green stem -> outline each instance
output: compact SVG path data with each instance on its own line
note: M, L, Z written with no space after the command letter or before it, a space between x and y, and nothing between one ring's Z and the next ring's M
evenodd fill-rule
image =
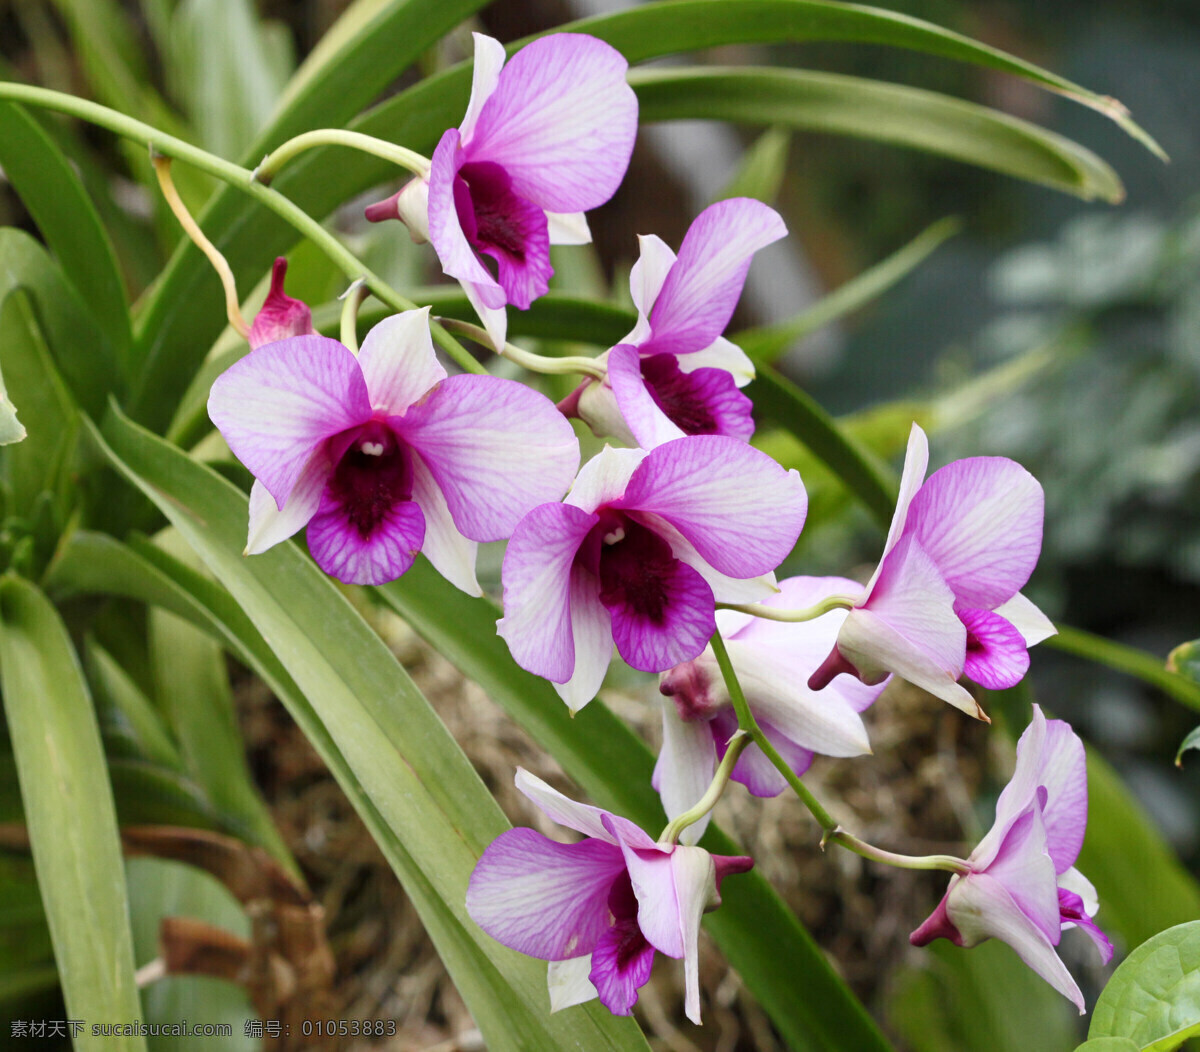
M399 145L358 132L338 129L318 129L298 135L284 143L269 154L252 173L252 178L263 185L268 185L281 168L304 151L315 147L337 145L353 148L389 161L421 177L428 177L431 161L424 156Z
M343 303L340 322L340 342L357 355L359 349L357 335L357 321L359 307L370 291L360 279L354 282L342 296Z
M745 697L720 634L717 630L710 641L738 719L739 728L746 731L785 779L822 828L821 846L834 842L865 857L893 866L916 869L940 869L963 873L970 871L966 860L947 855L911 856L885 851L863 841L842 829L780 755L758 725Z
M549 375L572 374L583 374L602 381L606 375L605 367L594 358L579 356L547 357L526 351L510 343L506 343L497 353L532 372ZM448 330L466 336L482 346L495 350L489 334L481 327L468 322L450 318L437 318L438 322Z
M659 838L659 844L675 844L683 831L703 818L713 809L723 793L738 759L745 748L752 740L747 732L739 728L728 743L726 751L710 785L700 800L689 809L670 821Z
M718 608L740 611L763 619L789 623L799 623L813 620L835 609L852 609L856 601L853 597L835 595L822 600L811 607L793 610L777 608L757 603L718 603Z
M122 137L147 144L159 153L190 164L239 189L273 211L316 245L352 280L363 278L375 296L397 311L415 309L416 305L400 295L356 257L317 221L284 196L254 180L249 170L110 108L64 93L33 86L4 81L0 83L0 99L27 104L68 114L109 130ZM465 371L477 373L487 372L456 340L439 325L430 325L434 339Z

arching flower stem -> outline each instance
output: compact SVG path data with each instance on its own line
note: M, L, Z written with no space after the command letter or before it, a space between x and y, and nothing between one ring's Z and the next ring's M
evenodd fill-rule
M826 598L810 607L796 610L781 609L757 603L738 604L734 603L718 603L718 608L734 610L761 618L780 622L795 623L811 621L835 609L849 609L854 606L855 598L847 596L835 595Z
M679 815L666 826L659 838L658 842L663 845L675 843L680 835L685 829L699 821L713 809L723 793L741 753L753 740L748 732L739 727L729 741L725 755L717 769L710 785L703 796L693 807Z
M529 371L546 375L583 374L602 381L605 375L605 367L591 357L579 356L547 357L523 350L510 343L505 343L501 355ZM482 327L457 319L441 317L436 320L448 331L460 334L489 349L493 346L489 336Z
M311 148L334 145L347 147L361 151L391 162L421 177L428 177L431 161L422 155L399 145L362 133L339 129L316 129L293 137L271 152L251 173L251 179L263 185L268 185L280 169L301 153Z
M832 841L864 857L892 866L911 869L940 869L965 874L970 869L964 860L949 855L910 856L886 851L869 844L844 830L828 812L780 755L755 720L741 688L721 636L718 630L713 634L710 643L737 715L739 726L770 760L820 825L822 830L821 847Z
M357 336L358 309L370 292L362 277L352 283L340 298L343 303L340 322L340 342L357 355L359 348Z
M160 154L188 163L244 192L274 212L317 246L351 280L363 278L377 298L398 312L415 309L415 304L399 294L381 278L368 268L319 222L286 197L254 180L249 170L113 109L61 92L24 84L0 81L0 100L14 101L67 114L107 129L122 137L147 144ZM480 374L487 372L445 329L435 324L431 328L433 338L461 368L468 372Z

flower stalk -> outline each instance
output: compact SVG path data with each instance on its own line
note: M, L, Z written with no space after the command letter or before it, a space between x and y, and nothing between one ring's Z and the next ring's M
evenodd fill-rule
M713 809L725 790L738 759L744 750L753 740L747 731L740 727L729 740L726 752L715 773L713 780L703 796L695 805L669 822L659 837L658 843L664 845L676 843L681 833L689 827L699 821Z
M717 603L718 608L738 611L768 620L789 623L800 623L814 620L835 609L852 609L856 601L853 597L838 595L828 597L809 607L795 610L782 609L758 603Z
M317 129L293 137L271 152L251 173L251 179L265 186L269 184L282 168L297 156L309 149L331 145L349 147L391 162L423 178L428 178L431 161L422 155L399 145L362 133L339 129Z
M595 359L583 356L548 357L529 352L506 342L498 353L529 371L546 375L583 374L602 381L605 376L605 368ZM490 337L482 327L457 319L441 317L436 320L448 331L460 334L489 349L493 347Z

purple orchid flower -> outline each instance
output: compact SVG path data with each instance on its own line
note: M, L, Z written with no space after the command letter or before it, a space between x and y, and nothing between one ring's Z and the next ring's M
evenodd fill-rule
M615 645L629 666L658 673L699 655L714 630L714 601L743 602L764 598L774 590L770 573L792 549L804 520L808 502L800 477L745 443L723 436L690 436L666 443L651 451L605 449L584 467L564 503L537 507L516 527L503 562L504 616L497 626L519 665L552 681L573 712L591 700L600 688Z
M630 821L602 810L570 800L530 773L518 768L516 787L555 822L586 835L584 840L569 845L553 841L526 827L503 832L483 853L470 879L466 904L469 915L493 938L518 952L549 961L548 982L553 1012L597 997L615 1015L629 1015L640 988L649 980L655 951L684 960L687 1016L700 1024L698 936L702 913L720 904L719 888L725 875L748 871L754 864L749 857L715 856L698 847L658 843Z
M522 384L489 376L448 376L433 353L426 308L391 316L370 330L357 357L344 344L318 335L292 337L255 349L215 380L208 403L209 414L235 454L253 473L247 555L264 551L307 526L308 547L321 569L345 583L380 584L403 575L421 550L440 573L468 594L481 595L474 571L477 542L505 539L529 510L564 493L579 462L578 444L569 424L545 397Z
M1094 887L1074 866L1084 838L1088 808L1085 748L1066 721L1045 719L1038 704L1033 706L1033 719L1018 743L1015 773L997 801L995 823L967 860L970 872L952 876L948 890L934 912L909 938L918 947L942 937L967 948L995 936L1013 947L1024 962L1085 1013L1083 995L1055 951L1064 930L1078 926L1091 937L1106 964L1112 958L1113 946L1092 919L1099 907Z
M720 610L715 619L753 715L768 738L798 776L807 771L815 753L843 758L872 752L860 713L870 706L886 686L886 681L870 686L846 677L818 694L804 684L834 642L847 612L837 609L805 623L781 623L730 610ZM663 707L663 743L652 779L669 819L685 812L703 796L738 724L724 680L710 647L698 657L675 667L660 678L660 691L668 698ZM779 590L763 604L783 609L805 607L859 586L841 577L792 577L779 582ZM788 787L784 778L756 744L747 745L730 775L758 797L776 796ZM682 832L681 839L693 844L707 827L709 815Z
M1044 501L1041 485L1023 467L1004 457L978 457L955 461L925 479L929 446L922 428L912 424L898 502L881 560L844 622L829 656L809 679L811 689L820 689L843 671L872 684L891 671L977 718L988 719L973 697L957 680L963 673L987 688L998 689L1019 683L1029 667L1028 648L1056 631L1043 613L1019 592L1036 564L1041 545Z
M638 311L637 325L618 345L606 352L607 376L604 381L587 380L559 406L566 414L581 417L598 436L607 435L646 449L686 434L722 434L748 441L754 430L750 400L738 390L755 377L753 365L741 349L721 336L739 300L752 257L758 250L787 235L782 218L770 207L749 198L734 198L709 206L695 219L684 238L678 258L662 240L652 235L639 237L641 254L630 275L631 294Z
M461 126L444 133L434 153L429 175L412 180L400 193L367 209L368 220L402 219L418 239L432 242L446 274L459 280L498 350L505 344L507 304L523 309L547 291L551 273L550 244L584 244L592 240L583 213L608 201L620 184L628 166L637 130L637 100L625 79L628 63L618 51L596 38L581 34L556 34L529 43L505 65L505 49L497 40L476 32L472 94ZM482 259L485 255L495 264L496 277Z
M267 344L295 336L314 335L310 306L302 301L289 296L283 291L288 262L285 257L277 257L273 266L269 292L262 306L255 317L248 335L248 341L252 350Z

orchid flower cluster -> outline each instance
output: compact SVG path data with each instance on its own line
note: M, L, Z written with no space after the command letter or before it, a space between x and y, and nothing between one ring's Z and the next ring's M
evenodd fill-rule
M1028 648L1055 630L1022 592L1040 553L1044 496L1036 479L1009 459L980 457L955 462L927 476L927 436L913 424L896 511L879 562L866 587L843 577L774 577L803 529L808 504L801 478L752 446L751 360L724 336L756 251L787 235L781 216L760 201L732 198L703 210L675 253L656 236L644 236L629 280L638 323L624 339L588 363L579 387L557 407L528 385L490 375L449 375L434 353L428 308L398 313L375 326L358 349L344 324L343 342L315 334L308 307L284 293L284 261L248 334L252 351L214 382L208 412L232 450L253 475L246 554L259 553L304 529L310 555L325 572L347 584L379 585L404 575L419 553L462 592L482 595L475 569L478 543L506 540L500 632L518 665L550 681L573 713L597 696L615 650L630 667L660 676L664 741L652 779L670 822L657 839L623 817L568 799L523 770L516 785L547 817L584 838L564 844L522 827L502 834L481 856L466 897L469 915L500 943L546 961L553 1010L597 997L615 1014L629 1014L658 952L684 961L687 1016L699 1022L698 935L702 914L719 904L722 879L752 867L750 858L715 856L696 844L731 779L759 797L794 789L822 823L825 838L884 863L951 871L950 888L912 943L944 937L964 947L995 936L1083 1010L1083 998L1055 951L1065 928L1084 928L1107 959L1113 950L1094 923L1096 893L1075 868L1088 810L1082 744L1067 725L1035 710L990 832L968 858L899 856L864 843L834 824L800 780L816 754L846 758L871 752L863 715L895 675L986 721L963 676L994 690L1019 683L1029 666ZM585 212L607 202L624 178L637 130L637 104L618 51L579 33L543 37L506 60L499 42L477 34L472 94L464 117L399 193L366 209L371 221L399 219L461 285L483 324L480 339L534 369L542 359L507 345L507 308L525 309L550 286L550 245L588 242ZM614 442L580 468L580 447L570 417Z

